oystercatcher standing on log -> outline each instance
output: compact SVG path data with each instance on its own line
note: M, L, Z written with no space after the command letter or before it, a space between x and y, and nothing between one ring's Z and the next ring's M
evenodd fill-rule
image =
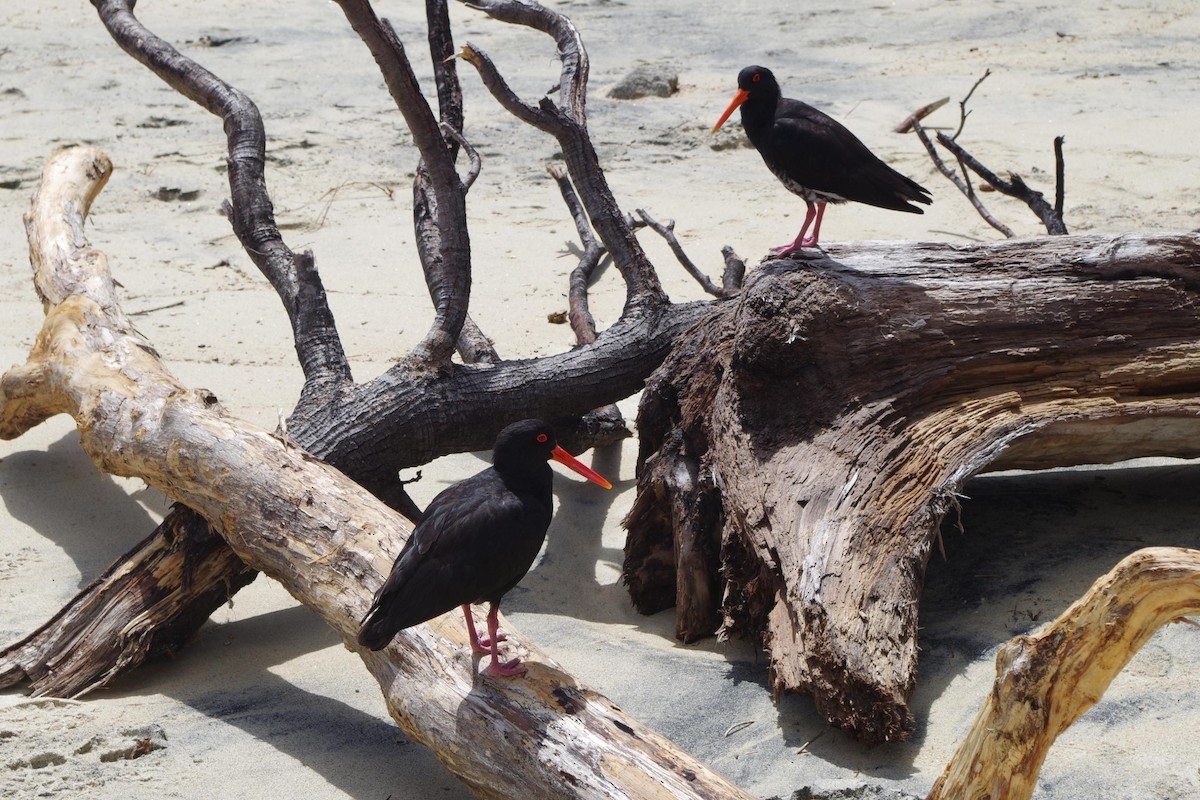
M495 443L492 466L443 490L434 498L395 562L390 575L376 595L357 638L360 644L376 651L386 646L399 631L462 606L474 652L491 656L488 674L506 676L524 673L519 657L501 663L498 644L506 638L498 629L499 600L525 576L539 552L552 517L552 472L548 460L556 460L606 489L613 485L559 447L549 426L540 420L526 420L504 427ZM487 638L478 637L469 604L490 602Z
M915 182L894 170L877 157L850 131L828 115L805 103L784 97L772 72L761 66L748 66L739 73L737 93L712 130L717 131L735 110L740 108L743 129L769 168L789 190L806 201L807 211L800 233L792 243L770 249L774 255L784 256L802 248L819 246L819 232L826 204L853 201L892 210L921 214L923 210L907 201L931 204L930 193Z

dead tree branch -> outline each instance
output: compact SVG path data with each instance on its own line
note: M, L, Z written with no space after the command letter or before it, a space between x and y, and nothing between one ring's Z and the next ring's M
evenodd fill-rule
M1055 173L1056 177L1054 215L1060 221L1063 217L1063 210L1065 195L1065 164L1063 154L1063 146L1066 138L1060 135L1054 138L1055 165Z
M578 196L564 168L556 163L547 166L547 173L555 180L574 223L583 248L577 265L570 274L568 297L568 317L578 345L592 344L597 338L595 321L590 311L588 291L594 275L607 251L594 235ZM579 421L579 434L568 434L568 440L575 435L594 437L601 441L614 442L632 435L617 404L609 404L589 412Z
M731 246L722 247L722 253L725 264L722 279L722 288L728 295L741 290L746 270L745 262L738 256Z
M1113 679L1161 626L1200 612L1200 551L1172 548L1147 548L1129 555L1059 617L1036 634L1017 637L1004 646L996 657L996 680L973 725L928 796L928 800L1029 800L1046 754L1057 737L1099 700Z
M325 394L350 381L350 371L312 254L307 252L296 255L283 241L276 226L265 177L265 130L257 107L249 97L183 55L143 26L132 14L132 3L127 0L92 0L102 21L117 44L178 92L223 120L226 129L230 186L233 202L226 208L233 228L245 251L280 296L292 327L297 355L306 379L303 397Z
M916 134L939 172L958 188L985 221L1009 239L1016 235L1013 230L995 218L986 207L978 196L971 181L969 173L964 169L961 176L945 164L941 158L924 128L918 120L912 120L909 126Z
M588 287L596 270L607 251L594 235L578 196L564 168L556 163L547 166L547 173L555 180L574 223L583 248L578 265L571 272L569 284L569 306L568 317L578 345L589 344L596 340L596 328L594 319L590 311L588 299Z
M1056 216L1055 209L1045 200L1044 195L1028 186L1018 174L1010 172L1008 182L1002 179L979 161L954 140L940 132L937 138L941 144L958 158L960 162L987 182L999 192L1023 201L1041 220L1049 235L1064 235L1068 233L1065 225L1060 217Z
M1066 235L1068 231L1063 221L1064 165L1062 154L1063 137L1057 137L1054 144L1056 163L1056 202L1052 208L1042 194L1028 186L1016 173L1010 173L1010 181L1005 181L979 161L956 141L964 130L969 115L968 102L977 89L991 75L990 70L986 70L959 103L960 114L957 130L951 135L939 132L936 137L940 144L956 156L959 167L959 174L949 168L939 156L921 122L925 116L945 104L945 99L927 105L915 112L896 128L897 132L912 130L917 134L935 166L968 200L985 221L1008 238L1013 238L1014 233L1011 228L997 220L985 207L975 191L969 173L974 172L997 191L1023 201L1041 220L1049 235Z
M443 136L441 127L424 99L403 45L388 22L377 17L368 0L337 0L351 26L367 46L379 67L385 83L413 136L414 143L420 153L416 193L427 191L431 217L438 232L437 257L424 260L426 280L435 309L435 322L425 338L413 351L406 369L443 369L454 351L467 314L470 291L470 251L465 202L466 189L454 166L454 153ZM443 73L439 95L453 96L454 90L448 73ZM440 39L430 47L438 55L446 49ZM422 173L428 174L428 182L422 180ZM438 28L430 26L430 37Z
M45 300L46 321L27 362L0 378L0 435L15 437L51 413L69 413L78 422L83 448L105 472L140 478L209 519L242 561L274 578L330 625L361 658L381 685L391 714L407 735L425 744L481 798L647 797L646 787L675 798L748 797L727 781L624 714L606 698L581 685L530 644L529 671L521 680L491 680L481 676L464 627L451 615L402 631L393 645L374 653L354 644L359 623L409 529L402 519L336 470L262 430L227 415L207 392L190 392L165 369L151 344L131 326L113 295L114 284L105 255L89 247L82 234L84 213L112 170L105 155L88 147L58 152L48 166L28 223L36 285ZM521 637L506 623L510 645Z
M700 285L705 292L715 297L725 297L729 295L725 286L717 287L695 264L687 255L674 233L674 220L664 224L658 222L643 209L638 208L636 212L644 224L656 232L666 241L679 262L684 268Z
M510 88L486 53L468 42L462 47L461 56L476 68L484 84L502 106L519 119L555 137L559 144L569 174L595 232L612 257L627 286L626 311L658 308L669 302L657 275L611 192L586 128L586 96L588 72L588 59L577 30L565 17L536 3L525 0L481 0L467 3L501 21L531 27L554 38L561 66L558 84L558 104L546 96L535 106L522 101Z

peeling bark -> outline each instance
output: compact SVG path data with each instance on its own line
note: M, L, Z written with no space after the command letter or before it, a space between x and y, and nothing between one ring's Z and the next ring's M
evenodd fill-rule
M1148 455L1200 456L1200 315L1200 236L1186 234L1157 236L1077 236L976 245L862 243L797 260L769 260L753 274L736 302L714 306L650 380L638 415L643 463L638 498L626 522L629 532L624 574L637 608L648 614L676 604L679 636L686 641L718 632L756 637L769 652L774 692L809 692L828 720L865 740L903 739L912 725L907 703L915 683L917 612L927 559L942 519L967 478L987 469L1102 463Z

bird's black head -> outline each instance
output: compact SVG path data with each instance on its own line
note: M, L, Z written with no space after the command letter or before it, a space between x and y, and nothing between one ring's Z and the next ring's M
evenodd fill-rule
M503 464L515 459L523 462L536 461L548 461L557 443L553 432L548 424L539 419L527 419L508 425L498 434L494 448L493 461L496 466L502 468Z
M738 76L738 87L754 96L763 96L778 95L780 90L774 75L769 69L761 66L751 65L741 70Z
M765 67L754 65L743 68L738 76L738 90L731 102L712 129L714 133L719 129L736 109L741 108L743 125L748 133L769 124L774 115L781 93L773 74ZM751 140L755 141L752 133Z
M611 488L611 483L575 459L557 444L555 436L549 425L542 420L528 419L507 425L498 435L493 453L493 466L498 473L510 476L547 474L549 470L543 465L549 460L555 460L605 488Z

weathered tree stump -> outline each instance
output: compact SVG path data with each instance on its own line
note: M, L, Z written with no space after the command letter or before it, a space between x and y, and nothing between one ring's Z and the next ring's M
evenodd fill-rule
M809 692L829 721L866 740L899 740L912 728L907 703L915 682L917 614L926 563L942 520L968 477L988 469L1101 463L1147 455L1200 455L1200 236L1075 236L977 245L860 243L762 264L735 303L714 306L651 378L638 415L642 457L638 498L625 523L629 530L624 575L637 608L648 614L676 604L678 637L688 642L717 632L757 637L767 649L774 692Z

